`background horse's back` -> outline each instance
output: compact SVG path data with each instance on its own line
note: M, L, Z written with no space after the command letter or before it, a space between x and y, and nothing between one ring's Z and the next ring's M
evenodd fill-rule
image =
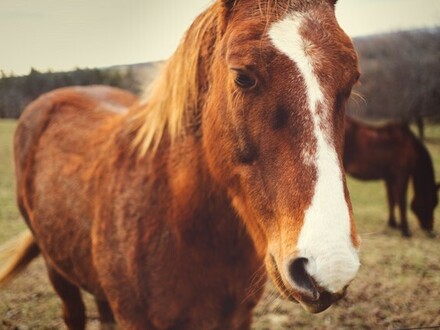
M411 203L411 207L423 229L429 232L433 231L434 209L438 204L437 188L432 160L427 149L406 124L397 122L378 126L374 126L347 117L345 127L344 164L346 172L356 178L363 180L384 180L386 185L389 214L388 222L389 226L394 228L398 227L395 216L395 207L398 206L400 212L402 233L405 237L410 235L406 212L407 206L407 196L408 184L412 178L414 190L414 197Z

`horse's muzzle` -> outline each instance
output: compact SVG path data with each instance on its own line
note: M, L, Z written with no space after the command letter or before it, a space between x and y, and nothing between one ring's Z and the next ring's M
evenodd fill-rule
M312 301L305 299L300 302L301 304L308 312L313 313L319 313L325 310L330 307L333 303L339 300L345 296L346 294L346 289L344 289L343 292L339 293L331 293L327 291L323 291L319 293L319 298L313 301Z
M299 290L298 299L301 304L306 310L312 313L318 313L323 311L330 307L335 302L346 296L347 286L340 293L331 293L328 291L319 287L313 278L308 273L305 266L308 260L304 258L297 258L289 265L289 271L290 279Z
M282 278L275 261L272 256L271 260L273 264L276 276L281 281L276 281L276 284L280 290L283 296L291 301L299 303L310 313L318 313L323 311L330 307L335 302L339 300L345 296L347 291L348 285L343 288L340 292L332 293L320 287L312 277L308 273L305 266L307 262L307 258L297 258L290 263L288 270L289 279L286 284L281 278Z

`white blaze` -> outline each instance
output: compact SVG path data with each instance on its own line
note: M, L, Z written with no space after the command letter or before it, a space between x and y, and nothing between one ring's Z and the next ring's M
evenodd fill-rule
M299 253L298 257L308 258L307 270L312 277L324 288L331 292L338 292L346 286L353 279L359 268L359 259L350 237L350 218L348 206L345 197L341 170L335 149L322 127L325 126L317 112L320 105L324 110L327 105L324 99L323 90L314 72L314 59L307 54L306 48L311 46L311 42L302 37L300 30L305 18L299 14L288 16L272 25L269 32L269 36L275 47L290 58L296 65L303 78L307 92L308 105L314 125L314 133L316 140L316 154L312 156L317 172L317 180L311 204L305 214L304 223L299 236L297 248ZM309 163L311 155L307 155L305 162Z

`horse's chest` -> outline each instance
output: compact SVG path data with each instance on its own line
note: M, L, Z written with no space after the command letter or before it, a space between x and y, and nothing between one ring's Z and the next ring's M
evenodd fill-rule
M198 263L192 264L189 257L186 263L188 267L182 266L179 270L170 275L172 279L165 286L173 289L161 293L157 291L157 296L153 299L151 321L159 329L173 328L186 329L238 329L247 328L243 325L250 323L252 311L261 297L265 280L265 274L261 274L262 281L257 281L252 285L252 275L256 275L257 269L252 263L224 263L212 258L210 263L208 259L201 267L196 267Z
M213 297L208 295L204 297L199 297L190 304L186 304L181 306L172 303L161 313L156 313L151 316L151 322L157 329L207 329L205 330L213 329L246 329L245 325L250 324L251 316L254 303L242 303L238 297L226 294ZM241 297L241 300L245 300L246 297Z

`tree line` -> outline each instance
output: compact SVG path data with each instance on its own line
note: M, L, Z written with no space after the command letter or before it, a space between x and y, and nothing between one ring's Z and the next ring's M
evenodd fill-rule
M18 118L21 113L27 104L40 95L51 90L61 87L80 85L103 84L127 89L135 93L140 93L140 84L133 69L128 68L125 72L120 70L112 69L78 69L68 72L49 72L43 73L33 69L25 76L6 75L4 72L0 72L0 118Z
M406 31L370 36L354 39L354 43L360 59L361 75L360 84L354 87L354 92L348 106L348 112L353 116L371 120L383 120L390 119L411 122L426 117L434 119L440 117L440 28Z
M390 119L410 122L419 120L424 117L435 118L440 118L440 27L432 29L405 31L355 38L354 43L359 55L362 76L348 104L348 113L352 116L370 120L385 120ZM73 85L104 84L123 88L139 94L146 81L151 81L157 73L157 63L145 63L104 69L79 69L69 72L43 73L33 69L28 76L17 77L0 72L0 117L17 118L26 105L41 94L56 88Z

